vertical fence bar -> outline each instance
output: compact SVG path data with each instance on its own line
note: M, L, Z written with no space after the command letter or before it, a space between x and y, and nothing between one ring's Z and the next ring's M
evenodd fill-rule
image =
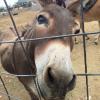
M87 65L87 59L86 46L86 42L85 37L86 37L85 33L84 24L84 17L83 4L83 0L80 0L81 9L80 13L81 17L81 27L83 34L84 32L83 38L83 42L84 56L84 60L85 70L86 75L87 73L88 72ZM87 96L87 100L89 100L89 89L88 80L88 76L87 75L85 76L86 78L86 90Z
M8 100L12 100L11 99L9 95L9 93L7 89L3 80L1 76L0 75L0 79L3 85L5 90L8 97Z
M21 40L21 38L19 34L17 29L16 24L9 9L9 7L6 0L4 0L4 2L8 11L10 17L13 25L16 32L16 34L19 40ZM20 41L21 46L26 57L28 61L31 65L31 69L33 70L36 70L34 71L35 74L36 71L37 70L35 69L34 68L33 66L35 66L35 62L34 64L30 59L30 58L27 53L23 45L22 41ZM41 100L41 95L39 90L38 85L37 85L35 80L33 76L33 80L35 84L35 86L37 90L39 96L39 100Z

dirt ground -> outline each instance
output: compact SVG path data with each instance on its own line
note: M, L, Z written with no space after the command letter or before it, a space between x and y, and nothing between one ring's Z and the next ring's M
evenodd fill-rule
M11 100L30 100L30 98L28 94L25 90L23 86L18 80L16 77L4 74L1 74L1 73L5 72L1 65L0 69L0 75L1 75L9 92L10 96L11 94L12 96ZM100 73L100 40L98 45L96 45L92 42L94 42L94 35L89 35L90 39L88 40L86 40L87 62L88 72L91 73ZM72 52L72 56L73 68L76 74L77 73L84 73L85 68L84 65L84 55L83 48L82 37L79 37L79 43L74 45L74 48ZM79 76L77 78L76 86L74 90L70 92L66 95L66 100L86 100L86 84L85 77ZM100 76L90 76L88 77L89 85L89 96L90 100L100 100ZM24 25L31 22L33 20L34 16L37 13L30 11L26 11L21 13L20 13L16 16L14 16L15 21L17 25L17 26ZM9 28L12 24L10 18L7 16L0 18L0 30L4 31ZM99 31L98 23L97 22L93 22L91 23L87 23L85 24L85 28L86 32L94 32ZM5 91L1 81L0 82L0 100L8 100L7 96L5 95Z

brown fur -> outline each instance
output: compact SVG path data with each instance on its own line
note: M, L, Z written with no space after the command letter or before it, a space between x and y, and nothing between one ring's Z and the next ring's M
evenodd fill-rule
M36 70L34 54L35 48L39 46L39 47L46 44L47 42L52 41L52 39L48 39L46 40L34 41L28 42L24 42L23 45L27 54L30 59L30 62L27 58L22 48L20 43L8 44L1 44L0 46L0 50L1 62L5 70L9 72L9 73L18 74L35 74L36 76ZM59 6L54 5L50 5L45 8L40 12L39 13L36 18L40 15L42 14L44 17L46 12L48 15L49 13L50 19L51 19L55 20L48 23L51 23L51 27L47 26L48 27L47 31L45 28L38 27L38 25L36 23L37 19L35 19L35 22L26 29L24 34L22 38L27 39L32 39L40 37L50 36L61 35L71 34L72 32L72 28L74 24L74 20L72 16L69 11L65 11L64 9L59 7ZM26 89L29 93L32 99L33 100L39 100L35 93L30 88L29 86L30 82L34 79L31 77L19 77L19 80L22 82ZM2 36L2 40L15 40L17 39L16 35L12 34L11 35L11 31L6 38L6 33L3 33ZM56 39L62 41L66 44L72 48L73 47L72 38L70 37L66 38ZM41 13L45 12L44 14ZM54 23L54 27L53 25ZM31 61L31 65L30 63Z
M84 16L85 22L95 21L99 21L100 19L100 0L97 0L96 4L92 5L94 6L86 12L85 11ZM81 20L80 15L80 11L81 7L80 4L80 0L65 0L66 8L70 10L75 18L76 21L77 19L80 23L80 18ZM51 3L56 3L56 0L52 0L52 2L45 2L45 0L39 0L41 5L43 6L47 5ZM95 41L93 41L97 44L99 40L100 36L100 35L97 35ZM84 0L83 3L84 5L84 2L88 2L90 0ZM50 0L46 0L48 1ZM46 5L43 5L44 4Z
M99 12L100 4L100 0L97 0L96 4L87 12L85 14L85 21L89 21L100 20L100 10ZM65 0L66 8L70 10L73 14L75 16L77 16L75 17L79 20L80 19L79 15L80 17L80 6L81 8L80 4L80 0ZM57 1L55 0L39 0L41 5L45 4L46 5L50 4L50 3L54 3ZM83 0L86 1L90 1L88 0ZM44 2L47 1L48 1L48 2ZM50 1L51 2L49 2L49 1Z

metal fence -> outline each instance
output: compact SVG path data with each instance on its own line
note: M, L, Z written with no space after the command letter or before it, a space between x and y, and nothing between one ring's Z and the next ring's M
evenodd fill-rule
M86 35L96 34L100 34L100 32L89 33L85 32L84 25L84 20L83 7L82 0L80 0L81 10L81 15L80 13L81 19L81 25L82 33L78 34L65 35L55 36L47 37L39 38L31 39L21 40L21 38L19 34L14 20L12 16L10 11L9 10L8 4L7 4L6 0L4 0L4 2L6 6L10 17L15 30L17 35L18 39L17 41L0 41L1 44L4 43L2 44L7 43L20 43L23 49L23 53L24 52L26 56L28 61L32 64L28 55L27 56L27 52L25 50L22 42L35 41L47 39L59 38L66 37L81 36L83 36L83 44L84 54L84 58L85 72L83 73L78 73L75 75L80 76L85 76L86 82L86 86L87 100L89 100L89 84L88 77L91 76L100 76L100 74L92 73L88 73L87 64L87 54L86 45L86 41L85 39ZM2 76L0 76L0 79L5 89L6 93L4 93L0 91L1 94L8 96L8 100L12 100L10 99L12 98L16 100L20 100L20 99L14 96L10 95L9 94L9 93L2 78ZM36 75L21 75L9 74L11 75L19 77L27 77L29 76L34 78ZM39 100L41 100L41 94L39 88L37 83L36 85L36 80L34 80L35 84L36 87L39 95ZM7 73L3 73L1 74L5 74Z

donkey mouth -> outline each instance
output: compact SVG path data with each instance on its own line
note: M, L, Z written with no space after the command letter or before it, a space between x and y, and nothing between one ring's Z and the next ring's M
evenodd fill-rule
M65 100L65 97L66 93L74 89L76 84L76 74L75 76L74 74L72 79L67 86L62 88L59 92L59 89L58 92L57 92L59 96L52 97L52 99L50 97L50 100L61 100ZM64 90L65 91L61 91L64 89L63 88L66 88L67 91ZM49 100L49 99L48 98L48 100Z

